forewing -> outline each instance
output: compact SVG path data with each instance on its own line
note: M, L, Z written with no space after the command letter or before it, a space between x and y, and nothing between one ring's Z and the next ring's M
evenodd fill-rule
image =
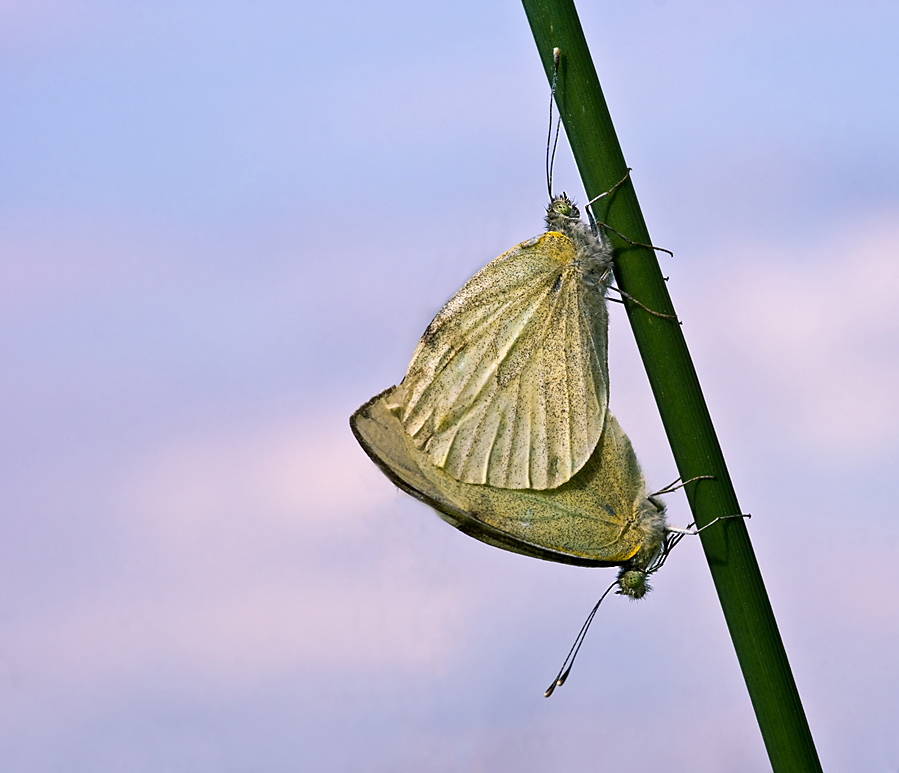
M560 233L551 232L514 247L473 276L435 317L419 342L403 384L402 424L418 448L426 452L431 462L461 482L514 489L547 489L562 485L586 463L601 434L608 400L606 353L607 319L602 288L584 283L573 243Z

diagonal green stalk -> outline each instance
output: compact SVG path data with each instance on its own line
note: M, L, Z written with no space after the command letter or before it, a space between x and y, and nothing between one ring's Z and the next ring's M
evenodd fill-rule
M732 518L702 532L700 538L773 769L777 773L822 771L814 744L743 518ZM741 512L681 328L677 322L656 316L628 301L627 312L682 480L713 474L714 479L689 484L685 490L696 524L701 527L719 517ZM547 76L553 80L553 48L562 51L555 97L586 192L591 198L611 189L628 171L572 0L522 0ZM675 313L654 251L630 245L611 233L616 252L616 281L622 290L656 312ZM636 243L652 244L630 179L613 194L596 203L597 217Z

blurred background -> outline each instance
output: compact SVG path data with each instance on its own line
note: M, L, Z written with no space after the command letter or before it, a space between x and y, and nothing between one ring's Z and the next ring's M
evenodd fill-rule
M11 771L527 771L566 770L764 771L769 765L698 541L683 542L640 604L613 597L599 613L571 678L549 701L542 697L588 611L615 572L560 566L498 551L463 536L389 483L356 447L348 415L376 392L401 380L416 340L432 316L465 279L503 250L542 231L548 86L518 3L310 2L1 0L0 25L0 769ZM676 252L662 261L748 524L825 770L899 771L899 660L899 541L894 470L899 462L899 107L899 7L893 2L734 2L581 2L582 21L654 243ZM611 407L633 440L652 488L668 484L677 473L624 315L611 306ZM554 186L584 200L578 177L563 144ZM674 525L691 520L682 492L666 498Z

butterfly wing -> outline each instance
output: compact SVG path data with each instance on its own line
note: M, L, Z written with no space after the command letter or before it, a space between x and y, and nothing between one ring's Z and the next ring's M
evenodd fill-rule
M607 348L607 315L602 284L585 281L573 242L561 233L549 232L510 249L471 278L433 319L420 340L401 388L402 422L406 432L435 465L460 482L512 489L549 489L565 483L587 462L601 434L608 401Z
M398 389L386 390L357 411L350 420L354 432L362 447L396 485L437 510L442 518L460 530L484 542L514 552L556 562L586 566L622 565L638 553L646 536L641 525L641 503L646 502L645 482L629 441L613 416L608 413L601 439L587 463L568 483L549 491L513 490L460 482L429 462L429 458L404 431L399 418L401 407Z
M407 438L396 412L396 404L392 399L397 387L393 387L377 395L351 415L350 424L355 437L367 454L390 480L402 490L433 508L442 519L461 531L489 545L536 558L583 566L595 566L595 561L552 551L524 542L485 523L454 503L444 492L421 471L407 443Z
M646 498L645 484L629 441L612 415L607 413L603 434L593 454L583 468L566 483L554 489L540 491L500 489L493 487L459 482L434 465L429 464L425 455L409 441L410 455L416 462L420 472L440 491L443 497L484 525L501 533L518 544L548 550L554 561L563 555L567 564L574 558L588 561L593 565L620 565L638 554L645 538L639 506Z

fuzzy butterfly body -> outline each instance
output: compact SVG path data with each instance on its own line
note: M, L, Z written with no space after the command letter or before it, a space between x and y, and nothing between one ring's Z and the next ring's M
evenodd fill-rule
M421 337L398 393L401 421L405 432L434 465L457 481L509 489L548 490L562 485L581 469L590 457L602 432L608 401L607 334L608 321L605 300L613 253L602 235L597 236L580 220L577 209L564 194L552 200L546 215L548 232L511 248L472 277L443 307Z

